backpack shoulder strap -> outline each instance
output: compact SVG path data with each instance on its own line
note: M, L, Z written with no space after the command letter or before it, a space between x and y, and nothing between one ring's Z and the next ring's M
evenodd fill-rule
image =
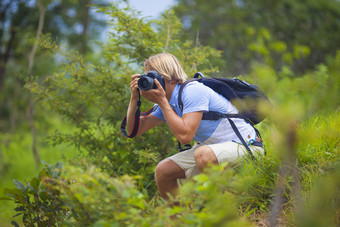
M188 80L181 84L178 95L178 104L181 111L183 111L182 93L183 90L186 85L191 82L195 81L199 81L199 79L198 78L194 78L189 80Z
M193 81L198 81L200 80L199 77L204 78L205 78L204 74L200 72L196 72L198 73L195 73L194 78L187 81L182 84L181 85L179 91L178 98L178 102L180 110L183 111L183 106L182 97L181 99L182 95L182 92L185 86L189 83Z

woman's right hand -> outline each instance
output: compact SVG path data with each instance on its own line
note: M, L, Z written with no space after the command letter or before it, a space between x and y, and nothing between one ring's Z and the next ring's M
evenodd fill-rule
M134 74L136 75L132 75L131 78L130 88L131 92L131 99L138 99L139 95L138 88L138 82L140 75L141 74Z

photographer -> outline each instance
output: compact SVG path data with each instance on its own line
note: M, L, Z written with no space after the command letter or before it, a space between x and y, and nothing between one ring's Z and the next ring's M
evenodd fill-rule
M227 161L232 162L247 154L249 154L233 130L231 125L227 118L223 118L216 120L202 120L203 113L209 111L214 111L234 114L238 113L237 109L225 98L208 87L198 82L192 82L187 84L182 91L183 112L178 105L178 96L180 85L185 81L187 76L177 58L169 53L164 53L149 57L144 63L145 72L156 71L161 75L164 81L156 79L152 80L156 86L152 89L140 90L140 94L148 100L158 105L157 109L149 115L140 117L140 122L136 136L142 135L143 133L165 121L181 144L189 144L194 138L198 143L189 149L178 153L161 161L156 167L155 176L156 183L161 197L168 200L167 192L174 196L178 187L178 180L187 179L202 172L209 164L216 164ZM131 98L127 113L127 131L131 133L134 127L135 117L139 95L138 90L140 74L132 75L132 80L130 85L131 91ZM263 148L260 146L252 146L252 141L259 141L253 127L243 119L234 117L233 121L237 127L243 139L250 145L249 147L253 153L263 153Z

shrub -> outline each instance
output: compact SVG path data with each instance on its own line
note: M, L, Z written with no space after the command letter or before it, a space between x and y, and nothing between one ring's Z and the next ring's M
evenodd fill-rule
M62 222L70 216L70 210L65 205L63 201L60 197L60 190L56 182L56 181L61 180L61 175L62 163L58 162L54 165L43 163L45 167L39 172L38 176L34 177L25 184L15 179L14 181L15 188L11 189L5 189L5 194L14 202L18 204L15 210L17 213L14 217L21 215L23 216L22 221L25 226L54 226L58 223ZM16 222L12 220L12 224L19 226Z

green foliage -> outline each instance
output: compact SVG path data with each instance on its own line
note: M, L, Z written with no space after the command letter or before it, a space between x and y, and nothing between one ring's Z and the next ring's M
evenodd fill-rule
M211 46L223 51L223 58L226 63L220 70L226 75L248 74L254 61L268 61L273 65L275 70L280 71L284 62L292 71L301 73L314 69L315 65L325 62L330 56L334 57L339 48L340 38L338 31L340 26L339 20L340 16L340 5L338 0L328 0L322 1L308 0L303 2L288 0L279 0L275 1L263 0L254 1L248 0L241 1L237 0L214 0L210 1L198 0L178 0L178 4L174 6L174 10L185 26L188 35L184 36L188 39L196 37L199 32L199 39L202 44ZM272 40L267 47L267 40Z
M5 189L6 195L11 198L14 202L18 204L15 210L17 213L14 217L21 215L23 215L23 224L26 226L53 226L57 223L63 221L70 211L65 207L63 202L60 197L60 191L56 186L55 180L61 179L62 162L58 162L53 166L49 164L43 163L45 166L38 175L30 180L25 184L18 180L12 180L16 188L10 189ZM14 220L12 223L17 224Z
M180 196L171 199L170 204L177 204L171 206L167 203L155 198L151 201L145 192L139 189L138 184L140 177L133 177L125 175L113 177L86 162L79 167L69 165L65 167L61 178L59 170L53 173L54 167L46 164L43 172L50 178L43 178L40 184L40 188L51 188L54 196L48 197L53 201L63 201L62 208L69 211L67 215L61 216L57 208L51 210L50 217L59 214L58 223L67 226L81 225L112 226L120 225L159 226L252 226L251 221L263 221L260 215L268 213L278 175L280 160L273 144L269 138L273 135L264 134L267 145L267 155L254 160L246 158L240 161L236 166L228 163L212 167L204 174L200 174L181 186ZM298 127L298 136L299 140L298 149L299 168L301 172L303 202L297 211L295 221L300 226L308 226L308 223L336 223L335 217L339 208L336 201L340 200L338 192L338 171L340 136L339 126L340 117L338 113L326 116L320 116L305 122ZM288 213L294 212L288 209L291 205L292 199L289 195L291 189L292 179L288 178L285 183L288 187L285 197L285 206ZM17 192L26 187L26 194L30 188L16 181ZM41 212L40 210L29 209L30 215L34 216ZM319 219L320 205L327 207ZM320 191L329 191L327 198ZM315 212L316 216L308 215Z
M227 1L231 17L228 25L216 23L218 30L231 29L232 33L228 40L240 48L241 55L256 63L244 66L238 62L238 67L249 67L249 75L243 75L251 82L260 86L270 98L273 105L271 116L259 125L267 150L267 155L254 161L246 158L241 160L234 165L227 163L213 167L181 186L179 196L166 202L158 198L153 177L154 168L158 161L176 152L175 140L166 125L151 130L142 137L131 140L121 137L119 127L128 107L130 75L143 72L142 63L145 58L160 52L170 52L179 58L189 76L198 70L211 75L217 74L222 52L199 44L200 36L194 41L181 39L185 36L182 25L172 11L166 11L160 19L147 21L129 8L119 8L117 2L108 7L98 9L111 18L111 32L108 42L101 44L105 58L94 63L87 61L78 53L59 45L48 35L39 40L43 49L40 54L53 52L62 63L58 70L53 70L45 80L30 80L27 86L41 104L48 106L75 127L65 132L59 129L48 138L54 144L70 144L84 153L83 159L74 160L61 171L61 165L46 165L40 174L25 184L15 181L16 188L7 191L11 200L20 202L16 211L23 215L26 226L49 221L49 225L80 226L250 226L255 222L266 222L274 202L277 184L282 182L283 202L282 224L306 226L312 223L337 223L335 218L339 213L339 151L340 137L339 92L340 54L303 75L297 74L290 66L312 53L312 49L299 43L292 45L277 38L271 30L265 27L239 26L229 27L247 16L236 9L240 6L233 1ZM298 178L291 174L281 176L282 168L289 164L287 160L296 163ZM142 109L147 109L152 105L142 100ZM198 7L215 8L212 3ZM301 197L295 197L294 193L298 194L301 188ZM216 17L225 12L217 10ZM324 209L319 219L320 206ZM301 186L298 191L295 186L298 182ZM330 192L325 197L321 194L325 191ZM249 36L242 36L245 31ZM295 201L300 198L300 205Z
M246 158L240 161L236 166L228 163L212 167L204 174L200 174L181 186L180 196L171 199L170 204L155 198L150 200L148 194L138 186L142 176L131 177L126 175L113 177L90 164L86 161L79 167L69 165L64 167L62 176L60 176L60 165L52 166L47 164L38 176L25 185L15 180L16 188L10 193L20 198L30 195L33 199L31 187L39 181L39 191L48 190L47 198L49 202L59 206L53 207L49 206L49 218L58 217L55 222L67 226L81 225L112 226L120 225L158 226L252 226L249 220L258 222L263 221L260 215L268 213L278 175L280 160L272 139L274 135L269 134L266 130L264 136L267 147L267 155L254 160ZM339 126L340 116L338 112L332 115L320 116L305 122L298 127L298 156L304 202L298 210L295 222L304 227L315 219L308 214L313 213L318 214L320 204L330 208L331 213L325 212L316 223L324 223L334 223L337 208L338 194L338 175L338 171L340 136ZM45 197L39 198L41 202L37 203L32 200L27 200L40 209L26 209L29 215L41 217L42 201L46 201ZM292 204L292 199L289 195L292 181L289 177L285 183L288 187L285 197L286 212L291 213L288 208ZM324 194L319 192L326 190L331 194L323 202ZM43 173L45 177L39 178Z
M178 215L178 219L175 221L175 225L186 226L179 223L185 223L194 226L251 226L251 224L245 219L239 217L238 208L242 203L243 194L245 189L249 187L249 182L238 175L230 164L224 162L224 164L210 168L207 173L196 176L190 181L185 184L181 189L181 194L178 200L183 206Z
M247 77L248 80L260 86L268 95L276 108L281 111L290 109L296 116L298 120L301 117L307 118L314 115L315 113L326 114L337 109L340 104L339 100L340 90L339 91L340 80L338 75L339 71L339 58L340 54L338 53L335 59L327 65L323 64L318 65L315 70L299 76L284 66L281 71L277 72L268 64L254 64L250 73Z
M1 16L0 21L0 91L0 132L14 133L16 128L26 124L26 112L30 96L23 87L25 79L32 77L43 77L51 72L57 72L58 68L53 54L46 52L41 53L38 49L36 54L34 64L31 73L28 69L28 57L32 49L39 22L39 11L37 5L41 1L46 10L43 31L50 34L54 39L67 41L74 49L81 49L83 45L89 48L95 45L89 45L89 38L96 39L100 33L94 30L105 27L105 22L99 17L95 17L90 10L87 20L83 19L87 8L87 4L80 4L76 1L69 0L61 1L53 1L49 0L28 2L29 1L15 0L13 1L1 2L0 9ZM83 29L84 32L76 32L75 27L84 27L87 26L87 30ZM39 119L44 118L40 111L36 111ZM78 42L81 38L82 42ZM96 1L91 2L96 4ZM87 22L89 26L85 25Z
M110 16L110 20L111 30L109 42L104 46L105 50L106 58L116 66L118 66L117 70L123 70L124 75L134 73L138 70L141 70L141 63L149 56L163 52L169 52L173 54L179 59L188 75L192 75L199 70L207 73L218 71L217 64L221 63L220 57L222 53L208 46L202 46L189 40L184 42L180 39L184 31L181 23L175 15L173 11L165 11L162 15L161 19L146 21L144 18L140 19L133 10L128 7L121 9L114 5L107 8L100 8L99 10L104 12Z
M237 213L238 196L242 187L234 187L240 179L236 178L233 170L225 166L217 166L210 170L208 175L198 175L194 180L183 186L182 191L182 196L175 200L183 205L170 207L167 203L160 201L153 203L147 203L145 195L136 186L136 179L126 175L114 178L92 166L85 168L66 166L62 177L60 177L60 164L55 166L47 165L41 172L42 178L33 178L26 186L15 180L16 189L7 190L8 196L13 197L21 204L16 210L21 212L25 210L24 217L36 217L35 221L24 219L24 224L29 226L33 224L53 226L60 224L67 226L86 226L90 225L103 226L124 226L128 225L149 226L162 226L166 225L179 226L195 226L199 225L210 226L221 225L244 226L251 225L245 220L239 220ZM22 197L28 197L38 185L34 196L35 200L41 202L28 205L27 200L23 201ZM44 214L46 202L48 201L48 213Z
M69 166L65 170L64 178L68 180L58 181L61 192L61 197L65 203L74 214L74 219L69 219L63 224L71 226L77 225L84 226L92 225L98 222L109 221L114 225L126 225L134 223L146 223L142 216L142 212L146 209L145 195L138 190L135 184L135 180L133 178L126 175L121 177L112 178L106 173L100 171L92 166L84 169Z
M46 35L40 42L42 47L54 51L63 57L65 61L61 68L61 72L49 76L43 81L31 81L28 87L34 93L38 99L47 104L55 111L76 126L77 130L73 133L56 133L50 137L54 144L67 143L74 145L79 149L87 152L92 163L112 175L122 175L127 174L144 176L139 181L140 186L154 195L155 187L153 180L153 171L156 163L161 159L175 152L175 140L167 127L163 125L147 134L147 143L142 137L131 140L126 139L121 136L119 126L126 112L130 94L129 88L130 76L136 73L143 73L142 61L151 55L165 51L170 51L182 61L189 75L199 69L204 72L215 72L217 68L211 66L211 62L220 56L220 52L211 48L202 46L194 46L192 42L182 43L179 39L180 32L183 32L181 25L172 12L165 12L162 18L156 21L145 21L137 17L128 7L121 9L114 4L107 8L100 8L99 10L108 14L111 19L112 32L108 43L102 44L105 56L105 63L96 65L88 63L76 52L71 52L60 47ZM143 101L142 109L150 107L150 103Z
M303 227L312 226L335 226L340 224L339 216L340 206L339 207L340 201L339 189L340 187L340 172L339 163L337 163L336 169L319 178L317 182L313 186L311 192L307 195L306 202L301 209L297 214L298 225Z
M43 165L36 166L34 158L30 150L32 139L32 137L25 127L22 126L17 128L19 132L8 134L1 133L0 137L3 142L1 143L0 148L2 154L0 154L0 197L4 196L3 192L5 188L9 188L13 187L13 179L17 179L24 182L28 182L32 178L37 175L37 172L41 169ZM58 117L49 113L48 122L42 119L36 125L36 129L40 132L37 136L37 145L41 159L49 163L54 163L59 160L75 159L78 151L74 148L66 145L61 145L54 147L47 143L46 138L46 134L54 133L55 127L59 127L61 131L70 131L71 129L70 125L68 125ZM8 227L13 219L19 223L19 226L22 226L22 217L20 216L11 219L17 213L14 209L17 205L10 200L0 201L0 220L1 226Z
M251 41L247 44L249 46L245 52L246 58L251 60L251 63L262 63L273 68L276 72L280 72L281 70L289 68L289 70L294 70L293 66L299 62L304 60L309 56L311 51L308 46L296 44L290 48L288 48L288 44L282 41L275 39L270 33L268 29L262 28L257 29L249 27L247 31L247 35L250 36Z

